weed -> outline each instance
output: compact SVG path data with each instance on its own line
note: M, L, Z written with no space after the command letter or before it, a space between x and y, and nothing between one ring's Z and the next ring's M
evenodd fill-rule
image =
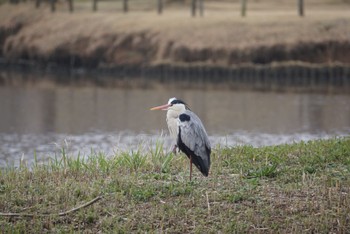
M133 172L137 173L141 167L142 168L145 164L147 159L146 156L141 154L140 149L135 150L137 151L132 150L130 153L124 152L121 153L121 159L120 163L122 166L126 166L131 172Z
M170 169L170 163L171 163L173 158L173 154L171 153L165 153L165 152L162 141L157 140L155 146L154 150L153 148L150 149L151 159L153 166L155 171L158 171L164 173L168 173Z

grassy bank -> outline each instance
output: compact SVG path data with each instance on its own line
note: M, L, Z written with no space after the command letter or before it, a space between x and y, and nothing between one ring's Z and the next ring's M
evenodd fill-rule
M213 151L211 172L209 178L204 178L196 171L192 182L189 181L188 162L184 155L168 155L163 153L162 145L158 143L155 149L144 152L138 151L126 153L121 152L109 157L101 153L93 153L87 158L67 156L64 150L49 163L44 165L36 164L30 169L24 165L17 169L9 168L1 171L0 182L0 226L3 232L25 232L38 233L47 231L55 233L79 231L95 233L100 230L104 233L157 231L175 233L215 233L219 231L230 233L256 232L261 233L331 233L346 233L350 227L350 138L342 138L298 143L294 144L254 148L250 146L224 147L217 146Z
M350 44L348 38L350 28L349 3L342 1L307 1L305 17L298 17L295 6L289 1L276 1L272 0L267 2L253 1L249 3L248 17L242 18L239 14L239 1L208 1L205 17L190 18L188 6L169 6L160 17L155 11L133 9L140 4L130 0L130 10L126 15L119 11L116 2L102 2L98 12L92 13L90 8L91 2L76 2L76 11L70 15L67 10L67 6L62 3L57 5L57 11L53 15L49 10L49 6L44 4L37 10L32 2L13 6L5 4L0 6L0 56L10 61L27 60L47 64L55 63L71 67L103 67L128 65L145 66L165 63L179 65L210 65L231 66L239 64L270 64L276 62L300 61L308 63L327 64L336 63L350 64Z

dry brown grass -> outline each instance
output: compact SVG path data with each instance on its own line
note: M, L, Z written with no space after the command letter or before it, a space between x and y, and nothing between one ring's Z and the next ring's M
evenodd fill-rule
M252 62L257 54L266 53L267 57L274 56L276 44L284 56L283 60L309 60L301 58L295 58L288 53L301 43L316 44L320 47L332 47L321 49L320 56L325 58L309 62L328 62L339 61L345 63L350 63L349 53L350 49L348 41L350 33L350 5L343 1L309 1L306 5L306 17L298 17L294 5L286 1L277 2L272 0L266 3L254 1L249 5L248 16L244 18L239 16L239 4L235 2L231 4L227 1L214 2L209 0L206 4L207 10L203 18L192 18L185 4L176 6L170 5L160 17L155 11L145 10L153 8L144 4L140 9L130 2L130 12L124 15L119 9L114 2L101 2L98 12L91 13L91 2L76 2L76 13L71 14L63 3L58 4L57 13L51 14L47 5L35 10L33 3L14 6L2 5L0 9L0 27L3 31L3 55L9 59L25 59L57 62L96 66L100 64L146 64L164 62L198 62L214 64L230 64ZM328 46L335 41L341 44L332 55L327 55L327 51L334 50L334 45ZM17 27L21 29L10 37L11 29ZM301 48L294 53L303 53Z

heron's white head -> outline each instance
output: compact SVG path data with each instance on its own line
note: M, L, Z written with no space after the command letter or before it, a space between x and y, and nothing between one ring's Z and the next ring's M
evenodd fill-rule
M157 106L150 109L153 110L162 110L173 111L177 113L182 113L187 109L189 109L186 103L181 100L174 97L169 99L168 103L160 106Z

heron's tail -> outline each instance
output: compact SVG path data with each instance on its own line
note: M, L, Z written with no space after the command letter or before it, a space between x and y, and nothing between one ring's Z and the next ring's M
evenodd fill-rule
M203 160L201 157L197 156L193 157L192 155L192 161L202 174L207 177L209 175L210 165L210 151L206 158L209 160Z

